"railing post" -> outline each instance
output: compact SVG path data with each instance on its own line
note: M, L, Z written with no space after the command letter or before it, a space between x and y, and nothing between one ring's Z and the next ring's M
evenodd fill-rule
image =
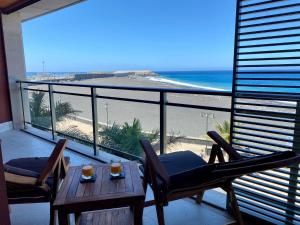
M166 107L167 99L166 92L162 91L160 91L160 154L164 154L166 149L166 143L167 139L166 130Z
M23 122L23 129L26 129L26 122L25 115L24 102L23 89L21 81L19 84L21 99L22 110Z
M53 86L50 84L48 84L49 97L49 101L51 117L51 123L52 139L55 140L56 128L56 114L54 98L53 90Z
M93 87L91 89L91 98L92 112L92 116L93 134L93 142L94 154L95 156L98 155L98 150L97 148L99 140L99 136L98 131L99 133L98 124L98 119L97 102L97 91L96 93L97 88Z

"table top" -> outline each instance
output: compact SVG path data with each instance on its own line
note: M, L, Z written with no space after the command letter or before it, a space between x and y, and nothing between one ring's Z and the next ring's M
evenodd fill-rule
M146 197L143 189L142 182L138 169L138 166L136 162L126 162L122 164L125 175L125 179L110 180L110 169L109 164L100 164L94 165L94 170L97 175L96 181L92 183L80 183L81 171L81 167L70 167L54 202L54 207L57 208L70 206L75 209L76 206L81 207L92 208L93 205L99 208L112 208L120 205L120 207L128 202L133 202L135 199L140 200ZM101 204L108 206L106 207L101 207Z

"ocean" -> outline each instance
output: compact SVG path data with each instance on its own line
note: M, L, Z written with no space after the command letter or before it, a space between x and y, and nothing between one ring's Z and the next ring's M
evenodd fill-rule
M188 87L199 88L208 90L223 91L232 91L232 71L157 71L157 73L161 75L159 77L149 78L152 80L184 86Z
M207 90L224 91L231 91L232 87L232 71L154 71L161 76L155 77L149 77L150 80L166 83L169 83L179 85L185 87L198 88ZM54 72L52 73L46 73L52 76L58 77L62 77L78 73L76 72ZM32 72L27 72L27 77L33 77L40 73Z
M156 80L162 82L171 83L184 86L209 90L220 91L232 91L232 71L183 71L165 72L159 71L160 77L154 77L149 79ZM267 92L265 91L279 92L300 93L300 82L298 73L285 73L284 75L277 71L272 71L277 73L271 74L267 74L263 72L257 74L253 74L247 75L248 74L239 75L239 77L244 78L272 78L269 80L238 80L236 83L242 85L238 87L238 90L243 91L258 91ZM243 84L252 85L256 85L251 87L249 86L242 86ZM282 80L283 77L287 80ZM271 85L268 87L265 85ZM273 84L276 87L272 87Z

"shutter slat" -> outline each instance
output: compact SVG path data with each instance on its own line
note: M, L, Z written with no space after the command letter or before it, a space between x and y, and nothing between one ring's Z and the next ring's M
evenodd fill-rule
M259 155L271 154L280 151L294 151L300 155L300 44L299 40L300 0L238 0L235 46L233 81L231 127L231 145L245 157L251 157ZM279 168L247 175L235 180L234 185L241 210L250 214L255 215L276 224L300 224L300 180L299 165L292 165L287 168Z

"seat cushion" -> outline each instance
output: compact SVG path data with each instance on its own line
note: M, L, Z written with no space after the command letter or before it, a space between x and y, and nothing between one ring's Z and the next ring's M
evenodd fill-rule
M49 188L52 188L53 184L53 177L51 176L47 179L46 183L47 185L41 186L37 186L34 181L38 178L42 171L45 167L48 161L49 157L35 157L31 158L20 158L11 160L7 162L4 166L6 178L8 198L28 197L39 196L44 196L49 194ZM68 165L70 161L70 157L65 157L66 164Z
M209 174L216 166L213 164L208 164L199 156L191 151L180 151L176 152L162 155L159 156L159 159L167 171L170 178L170 184L169 189L173 189L184 188L199 185Z
M6 181L7 187L7 194L10 201L10 199L27 198L38 197L42 196L46 198L49 198L50 196L49 188L47 185L39 186L32 184L28 184L27 182L23 183L21 183L25 181L22 178L21 182ZM12 179L8 177L12 174L9 174L5 173L5 176L7 180L11 180ZM28 178L25 179L28 181Z
M49 158L47 157L33 157L31 158L20 158L11 160L6 163L6 164L11 166L28 170L33 171L37 173L41 173L41 172L45 167L47 163ZM70 158L68 157L64 157L65 161L67 165L70 163Z

